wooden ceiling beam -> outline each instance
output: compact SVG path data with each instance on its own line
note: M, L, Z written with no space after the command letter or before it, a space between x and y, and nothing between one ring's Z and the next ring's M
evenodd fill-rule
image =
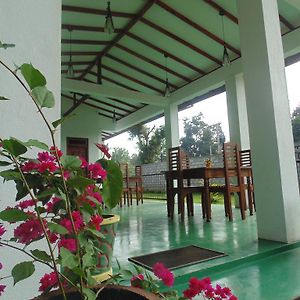
M225 43L225 41L209 31L200 25L194 22L190 19L180 13L168 5L159 0L156 4L171 14L179 19L205 35L216 42L223 46L225 44L227 48L239 56L241 55L240 51L231 45L227 43Z
M215 9L215 10L219 12L222 11L224 12L224 16L225 16L229 19L236 24L238 24L238 18L232 14L228 11L226 10L221 6L216 3L212 0L203 0L203 2L207 3L209 5Z
M71 51L73 52L67 51L62 51L62 56L68 56L72 55L73 56L93 56L98 54L98 52L96 51Z
M126 47L119 44L117 44L116 47L123 50L124 51L149 63L157 67L166 71L171 74L172 74L177 77L182 79L187 82L191 82L191 80L187 77L176 72L171 69L167 68L167 67L156 62ZM127 34L130 36L131 36L131 34ZM161 53L163 54L163 49Z
M205 75L206 73L206 72L195 66L183 60L167 51L163 49L158 47L151 43L136 35L129 32L127 35L131 38L136 40L145 45L155 50L163 55L167 55L168 57L181 64L191 69L200 74ZM190 82L191 81L190 79L186 77L187 79L186 81Z
M91 61L72 61L72 65L88 65L90 62ZM62 64L60 65L64 66L68 66L70 63L69 61L65 61L60 63Z
M62 24L62 29L76 31L82 31L99 32L104 32L104 27L88 26L83 25L67 24ZM122 31L119 29L115 29L114 33L119 33Z
M127 79L145 87L146 87L159 93L162 95L163 95L164 91L157 88L144 82L126 74L103 64L102 63L102 68L110 72L114 73Z
M192 50L196 52L206 58L220 65L222 65L222 61L215 57L211 55L205 51L198 47L192 44L178 36L169 31L154 23L142 17L140 21L152 28L174 40Z
M81 13L94 14L99 15L106 16L107 12L106 10L97 9L93 8L82 7L76 6L66 5L62 5L62 10L64 11ZM121 12L111 11L112 16L117 17L127 18L131 18L135 17L135 15L131 13L127 13Z
M164 84L166 83L165 79L162 79L146 71L124 61L112 55L108 54L106 54L106 58L107 57L119 63L124 65L141 73L147 76ZM174 89L175 89L179 88L175 85L171 83L168 84Z
M101 109L101 108L95 105L90 104L85 102L81 103L84 105L90 106L97 109ZM62 93L61 95L67 99L72 100L74 100L73 97L70 96Z
M295 28L295 26L294 26L285 18L280 14L279 13L279 18L282 23L290 30L294 30Z
M73 40L67 39L63 39L62 38L61 43L66 44L74 44L91 45L106 45L110 42L108 41L104 41L92 40L88 40L72 39Z
M152 6L158 0L148 0L146 3L138 13L132 18L121 32L111 41L109 45L106 46L104 50L100 52L96 58L86 69L80 77L80 79L84 78L84 77L93 67L96 63L99 58L102 57L112 49L129 31L143 16Z
M89 95L81 95L81 99L77 100L74 104L73 102L73 106L64 113L63 112L63 117L67 117L69 115L78 107L83 103L89 98Z

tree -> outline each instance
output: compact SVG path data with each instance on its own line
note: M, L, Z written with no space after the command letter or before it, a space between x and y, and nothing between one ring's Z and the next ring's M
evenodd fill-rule
M180 139L181 146L184 150L186 152L193 156L211 155L212 154L218 153L221 141L224 141L224 134L221 127L220 123L209 125L203 121L203 114L199 113L198 115L194 116L191 120L186 118L183 120L184 124L184 130L185 136Z
M294 143L300 143L300 106L296 107L292 114L292 129L294 141Z
M139 151L138 155L139 159L142 164L155 162L161 160L164 155L165 157L165 130L163 125L157 128L154 126L150 128L144 125L139 124L139 125L133 127L130 131L130 136L132 140L136 138L138 139L137 144Z
M112 156L112 160L113 160L119 163L127 163L129 161L130 157L128 150L124 148L118 147L114 147L111 154Z

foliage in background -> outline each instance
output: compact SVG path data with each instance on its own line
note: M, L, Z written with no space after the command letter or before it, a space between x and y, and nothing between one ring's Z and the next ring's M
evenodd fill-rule
M300 143L300 106L296 107L292 114L292 129L294 141L294 143Z
M166 156L165 143L165 129L163 125L157 128L154 126L151 128L140 124L135 126L129 131L130 137L132 140L137 138L138 154L139 159L142 164L153 163L162 160Z
M185 152L187 152L190 156L194 156L212 155L217 153L220 149L221 143L225 141L225 136L222 130L220 123L217 123L213 125L209 125L203 121L203 114L199 113L197 116L193 116L191 120L186 118L183 120L184 124L184 137L180 139L181 146Z
M128 163L130 159L130 156L128 150L125 148L119 147L116 147L112 148L112 154L111 152L112 157L112 161L113 160L119 163Z

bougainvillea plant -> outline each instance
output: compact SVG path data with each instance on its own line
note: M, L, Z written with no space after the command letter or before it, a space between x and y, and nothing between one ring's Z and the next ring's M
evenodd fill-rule
M175 279L174 274L161 263L157 261L152 270L155 277L154 277L144 269L136 266L134 266L135 272L128 270L124 270L119 267L119 273L114 275L111 281L120 284L124 280L130 280L131 286L147 290L161 298L167 300L190 300L194 299L219 300L237 300L237 298L228 287L221 287L218 283L214 287L209 277L201 279L201 280L194 277L190 278L187 288L179 295L178 290L172 289Z
M47 126L52 143L50 148L44 143L37 140L21 141L15 138L8 138L0 137L0 176L5 181L15 182L16 195L11 195L11 200L9 207L3 207L0 215L0 245L24 253L27 257L26 261L20 262L15 265L10 274L0 275L0 280L11 276L14 284L30 276L35 272L36 264L42 264L49 267L49 271L40 280L39 292L45 293L53 289L60 288L63 298L67 300L65 290L69 287L76 287L82 299L95 300L96 296L95 292L87 287L95 285L95 281L92 276L98 262L98 238L103 238L100 229L103 218L103 205L111 210L119 201L122 189L122 175L117 163L103 158L97 162L90 164L80 157L65 155L56 145L54 136L57 128L63 122L65 118L49 123L44 114L44 109L54 107L54 95L46 88L46 78L30 64L24 64L15 71L0 60L0 64L9 72L23 88L33 102L43 121ZM107 158L111 158L108 150L104 145L96 144ZM45 246L42 251L35 243L41 240L45 240ZM6 97L0 96L1 104L5 105L9 103ZM0 282L0 296L5 292L6 286ZM5 262L1 261L0 266L1 270Z

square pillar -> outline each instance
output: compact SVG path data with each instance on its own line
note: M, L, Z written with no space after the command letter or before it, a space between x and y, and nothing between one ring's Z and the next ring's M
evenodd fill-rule
M164 109L165 123L166 142L166 146L167 150L170 148L174 147L179 146L179 131L178 110L178 105L176 104L170 104Z

